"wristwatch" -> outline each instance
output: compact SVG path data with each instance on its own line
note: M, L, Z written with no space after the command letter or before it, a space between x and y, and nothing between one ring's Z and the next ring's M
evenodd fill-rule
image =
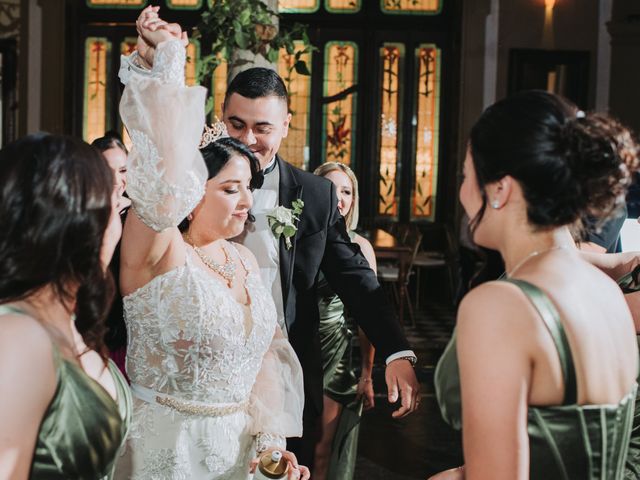
M402 356L395 360L400 360L400 359L409 361L413 367L414 366L415 366L417 362L417 358L414 356Z

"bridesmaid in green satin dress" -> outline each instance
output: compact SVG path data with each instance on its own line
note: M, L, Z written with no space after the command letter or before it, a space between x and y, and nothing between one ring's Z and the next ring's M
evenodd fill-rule
M0 233L0 340L0 459L0 478L57 480L80 479L92 480L111 477L115 459L128 429L131 401L128 386L116 366L109 360L102 340L104 319L113 295L113 283L107 268L121 233L119 192L114 187L113 174L98 152L84 142L68 137L38 134L25 137L0 149L0 218L2 222Z
M374 349L362 331L358 328L362 357L361 377L357 379L351 364L351 340L353 335L347 324L343 303L321 275L318 284L318 296L320 319L319 331L324 374L324 407L322 419L322 435L316 446L314 467L312 478L320 480L349 480L353 478L357 451L359 427L362 411L374 407L374 394L371 377L374 353ZM328 179L334 183L339 200L338 207L347 224L352 241L358 244L373 270L377 269L372 245L365 239L354 232L358 222L358 185L356 177L350 168L344 164L329 162L320 166L314 173Z
M530 90L501 101L486 110L471 131L459 200L471 220L471 234L475 244L501 252L507 274L504 279L480 285L468 293L459 307L456 330L437 367L435 380L438 399L444 418L456 428L462 428L465 467L437 474L433 479L542 479L611 480L622 478L631 434L638 373L638 352L631 313L617 284L588 262L564 237L565 227L590 214L604 219L613 213L638 167L638 147L628 130L604 114L584 114L568 102L547 92Z
M611 254L598 254L590 252L582 252L583 258L600 269L617 282L622 290L633 317L639 346L640 348L640 252L630 252ZM624 480L640 480L640 407L639 390L636 399L633 424L628 453L625 464L624 475Z

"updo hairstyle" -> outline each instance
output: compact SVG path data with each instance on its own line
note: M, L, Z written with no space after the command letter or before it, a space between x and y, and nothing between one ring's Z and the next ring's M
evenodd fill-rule
M498 102L487 109L473 127L470 136L469 146L478 182L483 198L483 204L477 216L471 222L472 230L478 225L485 211L487 202L485 186L508 175L517 180L521 187L527 204L528 222L541 230L577 223L588 214L605 221L623 202L626 189L630 184L633 172L637 170L639 149L629 130L608 115L597 113L583 113L566 100L544 91L526 91Z

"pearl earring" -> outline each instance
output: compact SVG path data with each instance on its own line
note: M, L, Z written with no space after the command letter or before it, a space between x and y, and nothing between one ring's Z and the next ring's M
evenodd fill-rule
M491 207L494 209L498 209L500 206L499 201L497 200L495 200L491 202Z

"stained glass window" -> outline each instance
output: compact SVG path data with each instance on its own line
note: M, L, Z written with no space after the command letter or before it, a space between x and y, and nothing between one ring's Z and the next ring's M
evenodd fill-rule
M442 6L442 0L380 0L381 9L384 13L399 14L435 14L440 13Z
M136 37L127 37L120 43L120 53L123 55L129 55L136 50ZM123 123L121 131L121 135L124 143L128 150L131 150L132 142Z
M298 74L293 67L296 60L293 55L287 54L283 48L278 61L278 72L283 79L287 88L289 96L289 110L292 115L288 136L284 140L280 148L280 154L289 162L302 169L307 169L309 158L309 120L311 77ZM306 54L300 58L309 66L311 65L310 55ZM296 42L297 49L302 46L302 42Z
M398 213L397 167L399 155L398 126L400 122L400 101L401 69L404 58L404 45L387 43L380 50L380 54L382 71L381 76L381 95L379 147L379 201L378 214L387 216L396 217Z
M316 12L319 8L320 4L320 0L279 0L278 4L278 8L279 12L284 13L311 13Z
M187 60L185 66L185 83L190 86L196 85L196 72L198 57L199 59L200 47L198 40L190 40L187 49Z
M325 0L325 7L329 12L336 13L355 13L360 11L361 7L362 0Z
M124 7L137 8L146 5L147 0L86 0L89 7L117 7Z
M357 44L350 42L333 41L327 43L325 47L324 64L325 71L324 75L323 102L323 161L338 161L349 165L353 163L355 152L355 133L354 129L356 117L356 94L352 88L357 82L358 53Z
M222 105L227 88L228 78L228 65L226 61L222 61L214 71L212 82L212 90L213 106L211 114L211 120L214 121L215 117L222 118ZM224 57L223 53L219 53L220 58Z
M169 8L180 9L196 9L200 8L202 4L202 0L167 0L167 4Z
M415 163L415 181L411 212L412 218L434 220L438 169L439 112L440 106L440 74L441 52L435 45L425 44L417 48L415 52L418 67L417 92L416 104L417 108L417 121L415 133L416 142Z
M85 141L91 142L95 139L104 135L107 125L106 81L108 73L108 63L111 52L111 43L104 37L88 37L85 42L85 59L83 121L83 137Z

